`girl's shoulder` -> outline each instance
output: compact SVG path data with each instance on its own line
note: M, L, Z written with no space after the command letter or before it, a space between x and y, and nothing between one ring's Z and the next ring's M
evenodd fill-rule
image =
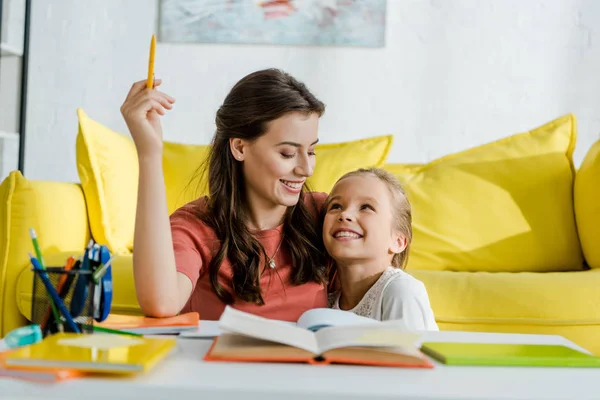
M397 297L411 297L415 296L418 297L427 296L427 292L424 284L419 280L410 274L398 268L388 267L380 279L383 287L382 293L384 297L392 296Z

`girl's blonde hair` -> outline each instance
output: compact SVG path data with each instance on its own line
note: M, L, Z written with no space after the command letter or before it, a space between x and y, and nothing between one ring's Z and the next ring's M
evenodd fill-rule
M396 231L400 232L407 240L406 248L400 253L395 254L392 259L392 267L403 269L406 267L408 260L410 245L412 241L412 210L406 194L400 182L392 173L380 168L361 168L343 175L337 182L349 177L370 175L376 177L386 185L391 195L391 203L393 214L393 223L392 228Z

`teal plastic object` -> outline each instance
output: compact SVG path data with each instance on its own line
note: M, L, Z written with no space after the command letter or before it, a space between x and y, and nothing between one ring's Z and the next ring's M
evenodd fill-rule
M32 344L36 343L42 340L42 334L40 326L36 324L30 325L14 329L7 334L4 339L6 344L9 348L15 348Z

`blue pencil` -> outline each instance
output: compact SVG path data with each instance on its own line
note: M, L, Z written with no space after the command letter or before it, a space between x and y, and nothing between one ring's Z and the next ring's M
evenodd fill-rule
M46 272L42 268L37 259L30 254L30 259L34 269L38 272L41 279L45 286L47 291L50 296L52 301L55 303L59 310L64 316L67 324L73 332L80 333L79 329L73 320L64 303L57 293L48 276Z

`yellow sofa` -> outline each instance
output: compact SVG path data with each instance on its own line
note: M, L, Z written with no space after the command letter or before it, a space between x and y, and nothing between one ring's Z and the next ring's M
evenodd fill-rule
M414 237L407 270L426 284L438 324L442 330L484 331L559 334L600 355L600 299L600 254L593 243L600 238L600 186L597 181L600 165L600 143L593 146L578 171L573 167L572 156L576 141L575 116L567 115L527 132L517 134L421 165L385 164L394 137L387 135L349 142L320 145L317 149L317 168L310 182L315 190L328 191L340 174L358 167L381 166L396 174L403 183L413 206ZM137 187L137 155L130 139L99 124L79 110L80 129L77 138L77 159L80 184L28 180L15 170L0 186L0 338L12 329L26 323L30 313L32 280L27 253L32 251L28 228L36 228L46 265L62 265L69 255L79 255L91 237L108 246L116 256L113 266L114 294L112 312L135 314L140 312L136 299L132 273L133 222ZM196 170L206 153L207 147L165 142L164 166L169 212L205 191L204 175Z

